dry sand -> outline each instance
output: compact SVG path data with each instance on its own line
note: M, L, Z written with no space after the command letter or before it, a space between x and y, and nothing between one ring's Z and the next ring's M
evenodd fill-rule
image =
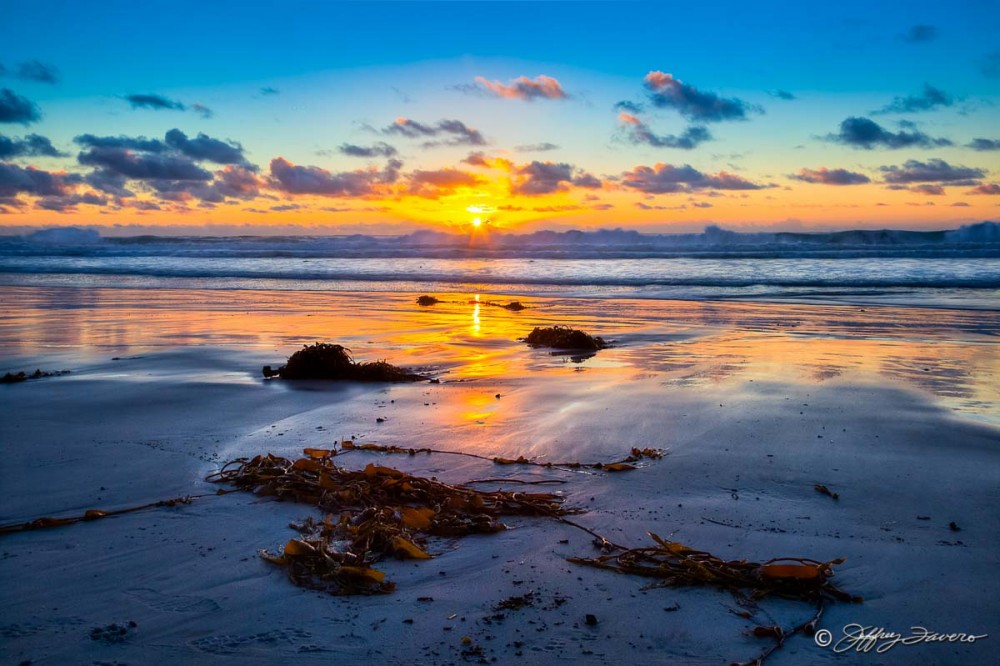
M0 327L0 371L71 369L73 374L1 387L0 525L215 491L203 478L227 459L268 451L294 457L306 446L328 447L340 438L546 460L614 460L634 446L665 448L669 455L637 471L616 475L505 467L455 456L382 457L381 463L455 482L484 477L561 478L568 504L588 509L576 520L620 543L645 546L647 529L725 558L846 557L834 580L866 603L829 605L820 625L839 637L850 622L910 635L910 626L991 636L973 643L898 645L883 653L823 649L804 636L793 637L768 663L992 664L1000 627L997 537L1000 532L1000 417L997 413L1000 317L995 312L733 303L522 301L534 307L519 313L469 304L470 295L439 295L450 302L421 310L410 295L98 290L72 290L9 288L2 299L8 316ZM389 596L337 598L298 588L256 555L259 548L278 548L293 534L287 523L313 514L309 508L236 493L174 507L0 538L0 662L41 664L276 663L476 663L481 657L499 663L727 663L755 657L768 643L746 634L755 624L793 625L811 615L809 605L768 599L751 622L727 611L741 609L730 593L704 588L648 588L649 581L571 565L563 558L596 554L587 534L549 520L515 519L499 535L431 541L433 560L382 563L398 590ZM434 372L441 382L398 386L262 381L259 368L316 339L346 344L363 360L381 359ZM617 344L579 363L516 343L534 324L573 323ZM496 616L499 601L531 592L534 604ZM379 455L353 452L341 462L361 466ZM838 502L813 491L818 482L839 493Z

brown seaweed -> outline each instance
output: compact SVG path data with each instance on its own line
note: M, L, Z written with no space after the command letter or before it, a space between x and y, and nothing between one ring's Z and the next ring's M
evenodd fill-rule
M423 453L430 454L434 453L470 457L486 460L502 465L528 465L549 468L578 469L595 469L613 472L628 471L636 469L635 463L644 459L655 460L664 457L664 452L658 449L633 447L629 455L621 460L607 463L559 462L541 462L528 459L523 456L517 458L491 457L467 452L443 450L430 448L407 448L396 446L379 445L372 443L358 444L350 440L346 440L341 443L341 449L307 449L306 451L321 452L325 455L335 456L351 451L365 451L392 454L414 455Z
M762 563L745 560L724 560L706 552L693 549L682 544L665 540L650 531L649 534L656 545L630 549L593 558L568 558L573 563L659 579L663 585L673 586L696 585L711 585L732 590L749 590L753 599L775 596L806 601L816 601L824 597L842 601L860 602L860 598L851 596L829 582L834 566L843 563L843 558L824 562L802 558L775 558Z
M395 588L374 565L388 557L429 559L425 544L430 536L456 537L497 532L507 528L499 519L511 515L562 516L580 512L563 506L563 499L559 494L477 490L466 486L455 486L370 463L360 471L337 466L327 450L305 449L306 457L294 461L270 454L232 461L208 479L228 483L242 490L315 506L329 514L322 523L308 519L299 528L304 536L289 541L281 553L261 552L265 560L285 567L293 583L338 594L373 594L390 592Z
M384 360L360 363L353 360L350 349L337 344L323 343L315 343L293 353L284 365L275 370L265 365L262 372L265 378L324 380L346 380L368 382L409 382L427 379L426 377L392 365Z

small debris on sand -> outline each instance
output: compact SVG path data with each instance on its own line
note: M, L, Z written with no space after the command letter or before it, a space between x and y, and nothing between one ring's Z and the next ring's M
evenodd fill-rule
M815 484L814 487L815 491L819 493L830 497L835 500L839 500L839 494L830 490L827 486L820 484Z
M95 627L91 629L89 634L91 639L95 641L101 641L108 644L124 642L131 630L134 630L139 625L134 621L131 620L126 623L119 624L115 623L102 627Z

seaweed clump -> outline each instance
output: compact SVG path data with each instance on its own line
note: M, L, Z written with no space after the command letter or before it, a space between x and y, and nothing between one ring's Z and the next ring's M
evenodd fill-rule
M416 303L421 306L431 306L442 302L441 300L429 295L421 295L416 299Z
M470 300L469 305L480 305L496 307L514 312L518 312L527 309L527 307L518 301L511 301L506 304L494 301L488 301Z
M0 384L13 383L17 383L25 381L29 379L34 379L64 375L70 373L70 370L55 371L49 372L36 369L34 373L28 374L23 370L15 374L9 372L5 373L3 377L0 377Z
M294 526L302 536L288 541L280 552L261 551L263 559L285 568L293 584L339 595L391 593L396 587L375 564L389 557L421 560L433 558L425 549L428 537L454 538L474 534L488 534L506 530L500 518L513 515L558 517L581 512L564 506L561 494L478 490L464 486L454 486L372 463L357 471L337 466L332 459L336 452L323 449L305 449L306 458L291 460L269 454L231 461L208 480L227 483L245 491L316 506L327 513L325 520L308 519Z
M550 327L535 327L529 335L524 338L524 342L533 347L546 347L558 349L598 351L609 346L603 338L591 335L583 331L566 326L557 325Z
M359 363L354 361L349 349L340 345L325 343L315 343L293 353L285 364L274 371L270 366L264 366L263 371L264 378L346 380L376 382L395 382L418 381L426 377L392 365L384 360Z

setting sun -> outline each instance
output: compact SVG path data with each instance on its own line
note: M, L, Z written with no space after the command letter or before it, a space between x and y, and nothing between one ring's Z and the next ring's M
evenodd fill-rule
M472 225L477 228L481 226L482 222L481 218L477 217L472 220Z

